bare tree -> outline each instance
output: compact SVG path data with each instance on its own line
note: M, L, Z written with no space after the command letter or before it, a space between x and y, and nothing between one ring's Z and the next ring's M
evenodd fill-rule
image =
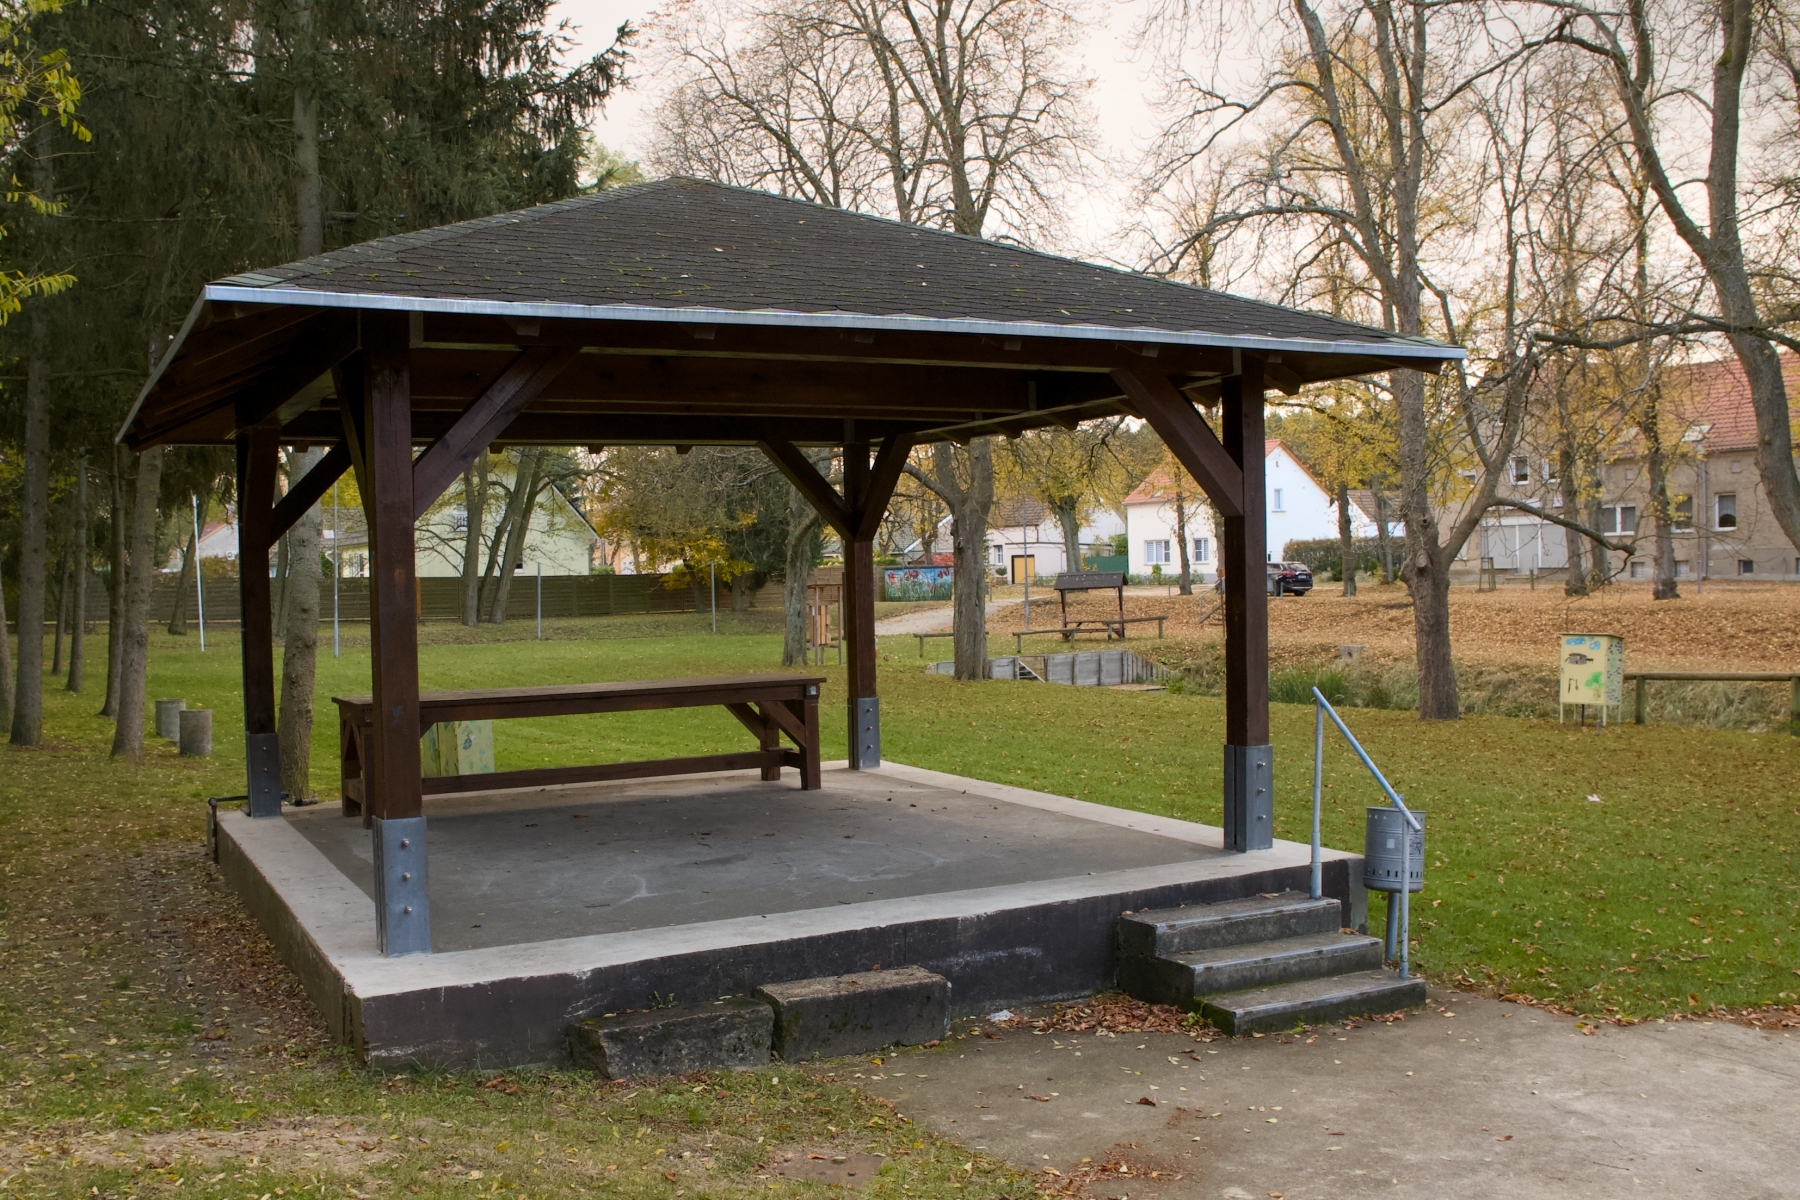
M1175 271L1192 252L1215 254L1221 237L1244 238L1251 257L1275 257L1278 297L1303 302L1343 285L1325 277L1341 256L1353 265L1369 322L1412 337L1483 335L1488 365L1473 379L1463 372L1430 383L1419 371L1391 371L1381 400L1395 411L1400 511L1407 539L1400 573L1412 594L1421 717L1454 720L1460 709L1451 650L1449 610L1450 568L1494 498L1500 473L1522 426L1531 370L1518 297L1523 160L1482 138L1481 101L1505 93L1514 59L1494 52L1480 16L1425 0L1288 0L1265 59L1271 66L1246 96L1214 76L1186 73L1165 99L1170 118L1145 189L1147 194L1212 162L1229 138L1249 139L1234 149L1233 177L1204 225L1170 241L1161 266ZM1498 229L1483 316L1478 322L1434 275L1433 258L1465 262L1475 224L1483 218ZM1152 31L1192 19L1197 5L1171 0L1152 11Z
M938 496L949 510L952 519L954 580L953 608L954 675L959 681L987 678L988 670L985 605L987 589L987 520L993 501L994 472L991 438L977 438L964 448L941 442L928 449L925 467L909 461L905 472Z
M471 628L478 626L480 614L480 591L482 580L481 550L488 486L488 470L487 455L483 452L464 473L464 543L461 564L463 590L462 623Z
M1080 175L1080 155L1092 139L1084 99L1089 84L1067 65L1080 28L1073 8L1043 0L777 0L730 19L719 7L685 6L670 27L677 83L659 114L651 165L774 190L823 204L876 212L977 237L991 232L1028 242L1055 227L1063 186ZM994 494L993 449L983 440L967 448L944 446L930 452L931 484L952 508L957 578L985 569L987 508ZM959 676L979 677L970 655L985 629L980 585L963 585L956 608Z
M1800 352L1800 273L1792 269L1792 230L1800 205L1790 169L1800 120L1800 71L1792 6L1728 0L1665 7L1640 2L1593 4L1576 0L1536 0L1558 20L1555 39L1592 57L1606 73L1646 182L1675 236L1687 247L1707 283L1712 308L1693 305L1677 319L1641 329L1633 337L1722 334L1743 368L1758 426L1757 463L1770 508L1788 539L1800 547L1800 473L1796 469L1789 405L1777 345ZM1775 164L1771 176L1749 179L1742 154L1747 114L1752 131L1762 124L1766 153L1751 156ZM1784 109L1779 119L1757 122L1758 90ZM1768 257L1759 259L1745 242L1764 230ZM1689 135L1704 128L1704 146L1688 149ZM1758 58L1774 71L1759 76Z

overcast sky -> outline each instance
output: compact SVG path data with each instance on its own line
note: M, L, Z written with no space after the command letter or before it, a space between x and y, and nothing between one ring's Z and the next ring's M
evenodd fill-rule
M1101 144L1102 169L1129 163L1155 131L1155 116L1148 106L1147 64L1132 61L1126 43L1138 12L1134 0L1093 0L1092 12L1097 24L1082 42L1080 68L1096 81L1091 97ZM657 96L657 80L642 73L642 60L634 87L615 96L594 128L595 136L608 147L634 158L642 153L647 137L646 121ZM647 0L558 0L557 13L577 27L578 50L590 55L606 47L619 23L628 21L642 28L655 5ZM1116 184L1095 190L1072 212L1069 245L1057 248L1090 255L1105 248L1118 227L1124 188Z

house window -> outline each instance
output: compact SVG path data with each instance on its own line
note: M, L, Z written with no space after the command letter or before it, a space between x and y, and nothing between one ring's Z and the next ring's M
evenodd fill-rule
M1512 458L1512 483L1521 484L1529 482L1529 466L1528 459L1522 456Z
M1171 563L1171 542L1165 538L1160 540L1148 540L1144 542L1144 562L1145 566L1166 565Z
M1676 577L1679 579L1691 578L1691 572L1690 563L1685 560L1678 560L1675 565L1676 567Z
M1543 476L1546 484L1555 485L1558 480L1555 463L1551 460L1545 459L1542 465Z
M1192 555L1194 561L1201 563L1209 563L1210 539L1203 537L1193 538Z
M1635 533L1637 526L1637 513L1636 506L1608 506L1602 510L1601 532L1606 534L1621 533Z
M1280 512L1284 511L1283 495L1283 489L1279 488L1272 489L1272 510L1276 512Z
M999 544L990 544L990 552L991 564L995 566L1001 566L1005 565L1005 551L1003 546Z
M1692 496L1682 496L1674 499L1671 512L1672 528L1679 530L1687 530L1693 527L1693 512L1694 506Z
M1639 579L1646 578L1648 574L1647 564L1641 560L1632 560L1629 565L1629 577L1632 579Z
M1755 564L1754 560L1748 559L1740 559L1737 563L1737 573L1740 575L1751 575L1755 573Z
M454 532L463 533L467 531L467 510L462 508L452 509L452 524Z
M1735 493L1721 493L1716 497L1715 508L1715 528L1722 530L1738 528Z

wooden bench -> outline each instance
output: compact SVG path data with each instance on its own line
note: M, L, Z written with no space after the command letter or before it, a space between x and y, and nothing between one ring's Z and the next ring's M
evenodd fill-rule
M440 722L508 719L722 706L758 737L757 750L642 761L543 768L424 778L421 789L424 796L555 784L590 782L759 767L763 780L777 781L784 766L798 767L802 789L812 790L821 787L818 700L823 678L780 674L429 692L420 694L420 732ZM380 811L379 798L365 795L364 769L372 739L372 697L333 697L340 716L340 758L343 807L347 816L362 812L366 822ZM783 733L795 744L793 749L782 748Z

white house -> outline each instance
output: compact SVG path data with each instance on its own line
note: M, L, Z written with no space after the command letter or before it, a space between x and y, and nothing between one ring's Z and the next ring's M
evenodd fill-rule
M1061 526L1047 505L1033 499L997 501L990 511L987 533L988 563L1010 583L1021 583L1028 570L1036 579L1082 568L1080 564L1068 564ZM1125 531L1125 523L1113 511L1103 508L1089 515L1077 537L1083 555L1111 554L1113 537ZM947 515L941 520L933 551L946 565L952 544L952 521ZM912 560L923 552L917 540L900 553L903 560Z
M1160 567L1163 574L1179 574L1177 500L1185 506L1191 570L1204 582L1216 578L1219 536L1213 525L1212 512L1198 486L1190 481L1179 493L1169 472L1158 470L1129 495L1125 503L1132 574L1149 574ZM1276 560L1290 541L1334 539L1338 536L1338 512L1333 496L1280 440L1270 440L1264 445L1269 559ZM1352 496L1351 510L1352 534L1359 538L1376 536L1376 524Z

